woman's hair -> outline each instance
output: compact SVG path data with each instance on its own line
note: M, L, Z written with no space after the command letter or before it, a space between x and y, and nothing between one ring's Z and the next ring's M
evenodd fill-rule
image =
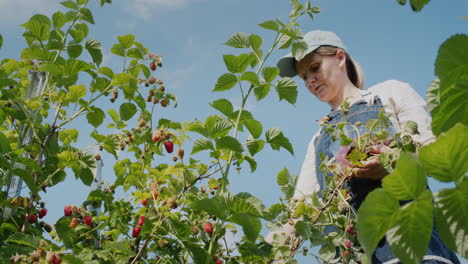
M362 89L364 88L365 77L361 67L360 66L356 61L352 59L350 55L346 52L345 51L346 57L346 64L347 74L349 79L357 88ZM332 46L322 46L318 48L314 51L314 52L318 54L327 56L328 55L332 55L336 54L336 53L339 48Z

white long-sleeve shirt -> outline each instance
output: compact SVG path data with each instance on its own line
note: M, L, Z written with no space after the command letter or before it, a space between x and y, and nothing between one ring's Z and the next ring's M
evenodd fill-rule
M389 114L389 118L395 129L395 132L401 132L407 121L415 121L418 125L419 135L413 135L413 140L421 145L425 145L435 140L435 138L431 130L431 118L428 111L427 106L424 100L409 84L394 80L388 80L361 91L363 97L369 104L375 95L379 96L384 106L385 113ZM320 192L320 186L317 178L315 156L315 146L314 141L321 131L319 130L312 138L309 143L307 152L299 176L295 191L294 198L310 197L314 193Z

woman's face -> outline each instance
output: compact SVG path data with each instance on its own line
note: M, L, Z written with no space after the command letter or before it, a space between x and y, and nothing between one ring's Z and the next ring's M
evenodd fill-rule
M345 69L345 55L342 50L338 50L334 55L321 55L314 52L310 53L296 63L296 70L299 77L303 79L308 90L321 101L329 103L329 104L338 98L340 93L343 88L343 78L347 78L346 71L342 71Z

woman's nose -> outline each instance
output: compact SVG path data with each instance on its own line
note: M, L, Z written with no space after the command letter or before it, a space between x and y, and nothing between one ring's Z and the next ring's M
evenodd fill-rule
M308 88L309 86L314 84L316 81L316 79L315 74L308 73L305 79L305 83Z

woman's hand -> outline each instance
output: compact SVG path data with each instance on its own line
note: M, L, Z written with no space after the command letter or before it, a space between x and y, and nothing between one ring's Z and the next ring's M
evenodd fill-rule
M366 178L374 180L382 180L388 173L377 157L374 157L362 162L363 166L353 168L353 176L360 178ZM383 144L380 144L372 147L370 152L374 154L381 154L391 149Z

